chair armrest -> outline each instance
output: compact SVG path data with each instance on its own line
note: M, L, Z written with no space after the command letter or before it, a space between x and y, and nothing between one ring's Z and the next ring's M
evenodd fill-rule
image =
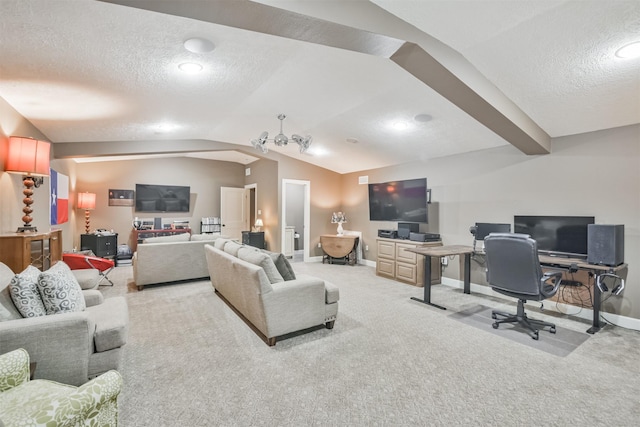
M0 322L0 348L7 351L23 347L28 353L32 362L37 362L36 377L49 379L63 383L75 385L83 384L88 379L88 371L89 357L94 351L94 335L96 328L95 321L85 312L66 313L30 318L19 319Z
M0 393L13 388L29 381L30 374L29 365L29 355L26 350L21 348L10 352L0 355Z
M95 416L100 410L104 411L106 403L113 402L115 408L117 397L121 391L122 383L122 376L116 371L109 371L87 382L68 394L52 399L50 406L53 412L49 414L51 424L60 425L84 425L89 416ZM109 420L101 419L101 423L111 421ZM114 418L113 423L118 421ZM117 417L117 413L112 415Z
M100 291L96 290L82 290L85 301L86 307L90 307L104 303L104 296Z
M550 271L544 273L541 279L540 288L540 293L546 297L550 297L554 295L557 291L561 282L562 276L562 272L554 272ZM555 279L551 288L548 287L548 280Z

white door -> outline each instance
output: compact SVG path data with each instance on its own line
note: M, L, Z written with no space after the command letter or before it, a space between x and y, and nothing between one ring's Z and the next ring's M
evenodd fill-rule
M220 202L221 213L222 235L229 238L241 240L241 232L249 230L247 214L247 191L243 188L221 187L221 204Z

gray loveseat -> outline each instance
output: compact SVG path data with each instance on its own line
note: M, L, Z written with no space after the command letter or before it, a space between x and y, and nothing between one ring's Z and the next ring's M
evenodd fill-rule
M178 235L157 237L145 239L143 243L138 245L132 261L133 267L134 280L138 290L142 291L145 285L204 278L209 276L204 253L204 245L212 242L220 236L219 234L199 234L191 235L187 233L177 234Z
M80 385L105 372L118 369L122 358L122 348L127 341L129 320L127 303L124 297L114 297L105 299L99 290L81 290L86 306L84 311L50 314L37 317L23 317L14 304L9 291L9 285L15 274L6 264L0 263L0 355L19 348L24 348L29 354L32 362L36 362L35 378L48 379L71 385Z
M204 247L212 284L216 292L251 324L265 342L271 346L276 344L277 337L323 324L329 329L333 328L338 312L339 289L334 285L312 276L303 276L297 277L282 254L269 253L226 239L219 239L213 244Z

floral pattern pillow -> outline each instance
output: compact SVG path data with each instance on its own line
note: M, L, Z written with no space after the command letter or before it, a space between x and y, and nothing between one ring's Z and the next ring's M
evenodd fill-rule
M38 287L47 315L68 312L73 312L84 311L86 306L83 294L80 286L77 280L66 263L59 261L54 266L40 274L38 278Z
M9 287L11 298L15 306L23 317L37 317L47 315L46 310L39 292L37 284L41 271L35 267L30 265L23 271L12 278Z

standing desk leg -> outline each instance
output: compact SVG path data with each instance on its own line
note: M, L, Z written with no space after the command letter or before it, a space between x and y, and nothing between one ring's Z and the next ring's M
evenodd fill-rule
M464 293L466 294L470 294L470 280L471 258L471 254L467 252L464 256Z
M597 285L599 277L599 275L597 272L594 277L594 284L593 288L594 290L593 313L593 318L592 325L586 332L590 334L594 334L601 330L600 318L601 296L601 291Z
M437 304L431 303L431 256L424 255L424 279L423 283L424 293L424 299L420 299L415 297L411 297L411 299L425 304L430 305L443 310L446 310L446 308Z

